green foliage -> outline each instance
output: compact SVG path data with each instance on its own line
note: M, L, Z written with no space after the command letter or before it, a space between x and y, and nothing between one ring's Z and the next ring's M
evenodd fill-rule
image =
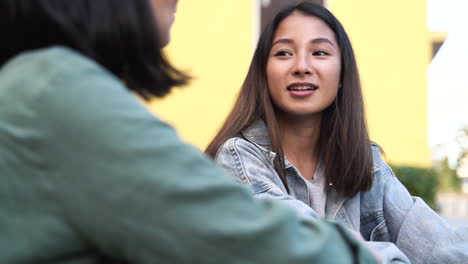
M435 199L438 187L438 180L437 173L433 169L429 168L423 168L404 166L398 166L392 165L391 167L395 174L398 178L403 184L407 188L411 195L421 197L431 208L436 208L435 203Z
M459 192L461 189L461 182L459 177L457 176L456 171L449 166L448 158L444 158L443 160L437 161L434 162L434 169L438 176L439 182L439 191L446 192Z

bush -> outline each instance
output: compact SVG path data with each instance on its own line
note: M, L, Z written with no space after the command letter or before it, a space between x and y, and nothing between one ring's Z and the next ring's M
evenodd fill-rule
M433 164L434 169L438 176L439 185L438 190L442 192L459 192L461 189L461 179L457 175L456 170L451 168L449 165L448 158L443 159L438 161L434 161Z
M432 208L436 209L435 199L438 187L438 180L437 173L433 169L427 168L423 168L404 166L400 166L390 165L395 174L398 178L403 184L407 188L411 195L420 197Z

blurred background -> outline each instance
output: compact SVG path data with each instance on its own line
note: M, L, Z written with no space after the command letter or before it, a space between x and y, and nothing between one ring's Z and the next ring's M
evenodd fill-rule
M464 27L468 24L468 0L315 0L311 1L324 6L331 10L343 24L351 39L358 62L366 103L367 118L371 139L381 145L385 152L385 158L396 174L413 195L421 196L429 204L456 225L468 225L468 100L468 33ZM299 0L180 0L172 35L172 42L165 52L175 66L193 75L194 79L189 86L176 90L166 98L152 101L149 106L153 112L176 127L184 140L204 150L227 115L246 74L260 31L278 10L286 5L302 2Z

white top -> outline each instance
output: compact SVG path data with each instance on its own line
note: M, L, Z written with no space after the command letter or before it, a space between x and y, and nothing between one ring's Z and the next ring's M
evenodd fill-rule
M325 191L325 181L324 172L320 162L315 172L312 180L304 180L306 181L309 193L309 204L317 213L320 217L325 217L326 192Z

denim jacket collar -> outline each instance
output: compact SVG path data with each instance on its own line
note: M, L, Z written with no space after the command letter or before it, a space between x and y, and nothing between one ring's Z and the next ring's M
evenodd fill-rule
M242 134L245 138L266 151L269 151L270 142L268 132L268 130L264 121L260 119L255 121L249 126L243 130L242 129Z
M267 127L264 121L260 119L255 121L241 132L243 137L254 144L261 149L266 152L269 156L270 162L272 162L276 155L276 153L270 150L270 141ZM375 173L379 168L378 163L373 163L373 172ZM290 162L285 159L285 167L287 168L293 166Z
M273 161L276 156L276 153L270 150L270 141L267 127L264 121L260 119L255 121L249 126L241 132L244 138L251 142L266 153L268 157L271 164L273 164ZM293 166L289 161L285 159L285 169Z

